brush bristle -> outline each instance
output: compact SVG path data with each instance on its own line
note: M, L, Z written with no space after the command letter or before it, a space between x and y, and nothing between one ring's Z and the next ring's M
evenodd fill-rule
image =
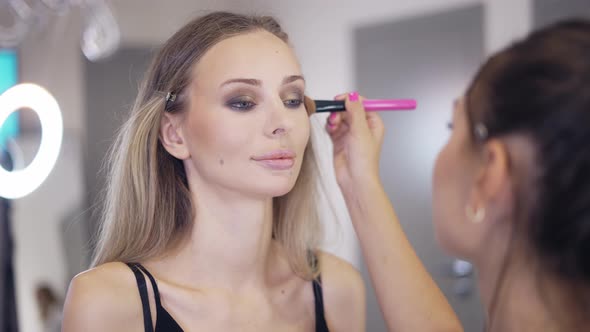
M316 106L315 101L307 96L304 96L304 105L307 111L308 115L311 115L315 113L316 111Z

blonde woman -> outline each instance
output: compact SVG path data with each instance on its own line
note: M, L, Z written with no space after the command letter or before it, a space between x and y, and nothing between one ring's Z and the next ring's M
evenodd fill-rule
M274 19L267 17L249 17L227 13L213 13L188 23L168 40L154 59L127 122L123 126L110 155L109 187L105 199L104 217L92 269L77 276L71 283L65 306L63 331L328 331L363 331L365 322L365 290L359 273L347 263L317 250L320 230L315 208L313 162L311 150L309 116L303 104L305 82L298 62L285 34Z

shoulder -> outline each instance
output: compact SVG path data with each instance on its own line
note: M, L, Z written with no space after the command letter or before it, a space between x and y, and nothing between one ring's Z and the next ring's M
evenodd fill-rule
M127 330L131 326L140 326L143 321L141 302L135 278L131 270L122 262L107 263L79 274L71 280L64 306L64 312L63 331L118 331Z
M326 252L319 252L318 256L320 268L324 301L324 310L326 314L326 319L331 330L344 331L364 331L365 327L366 304L365 295L365 287L363 279L359 271L349 263L344 260Z

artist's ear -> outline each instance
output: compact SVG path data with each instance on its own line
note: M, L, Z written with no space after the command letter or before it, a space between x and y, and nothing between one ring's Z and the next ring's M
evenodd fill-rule
M497 139L491 139L484 144L473 188L468 205L476 209L482 208L486 210L486 220L490 223L506 220L512 213L512 201L514 196L513 187L513 179L514 175L508 146L504 141Z

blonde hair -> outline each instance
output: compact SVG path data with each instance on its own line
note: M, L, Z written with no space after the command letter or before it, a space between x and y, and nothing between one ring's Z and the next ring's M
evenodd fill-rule
M104 193L104 208L92 265L96 266L107 262L118 261L128 262L145 260L162 254L186 240L193 223L194 211L183 163L169 154L163 147L159 139L160 122L164 112L183 112L186 108L186 95L184 91L191 81L191 69L212 46L229 37L259 30L268 31L288 44L288 37L274 18L266 16L247 16L224 12L216 12L191 21L172 36L163 46L153 60L142 84L129 118L120 130L107 158L108 185ZM310 138L299 176L291 192L273 199L273 238L283 246L293 271L304 278L311 279L318 274L316 263L308 256L318 247L321 231L316 205L315 183L316 165ZM173 92L178 97L167 102L166 92Z

